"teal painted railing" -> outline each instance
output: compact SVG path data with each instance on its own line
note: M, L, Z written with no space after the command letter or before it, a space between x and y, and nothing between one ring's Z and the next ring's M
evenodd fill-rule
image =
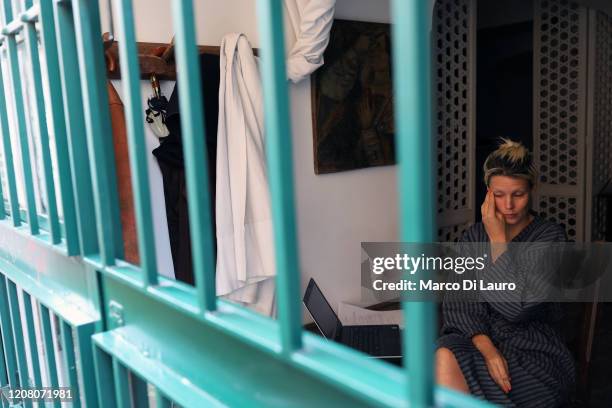
M155 256L154 233L143 124L133 9L131 0L115 0L113 4L118 23L121 71L141 265L131 265L123 260L117 188L102 45L98 2L93 0L3 0L2 41L0 80L0 125L7 189L0 189L0 387L72 387L75 407L149 406L151 396L158 406L288 406L478 406L486 403L433 385L434 307L427 303L404 303L407 332L404 343L407 366L403 369L370 359L355 351L304 332L301 325L300 286L296 228L289 100L285 70L282 0L258 0L266 133L266 147L274 226L279 320L271 320L215 296L213 242L203 120L193 1L172 1L173 24L176 29L176 50L195 281L194 287L159 276ZM430 86L430 3L423 0L393 0L393 44L402 240L414 242L432 242L434 229ZM37 214L33 181L31 148L24 106L28 99L36 122L31 125L40 140L42 177L46 192L47 214ZM25 202L19 203L14 151L19 151ZM19 66L24 66L32 79L29 99L23 97ZM10 127L7 103L16 111L16 122Z

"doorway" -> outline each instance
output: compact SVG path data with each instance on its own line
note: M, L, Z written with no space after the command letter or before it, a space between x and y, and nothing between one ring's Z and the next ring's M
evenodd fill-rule
M499 0L494 2L488 1L477 2L476 71L477 94L476 99L476 186L475 191L476 201L474 220L481 221L480 205L484 200L486 193L486 187L483 181L483 165L488 154L497 148L501 136L523 143L531 152L533 148L533 1Z

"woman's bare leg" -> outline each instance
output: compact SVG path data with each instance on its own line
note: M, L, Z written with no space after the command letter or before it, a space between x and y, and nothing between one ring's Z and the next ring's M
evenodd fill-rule
M469 394L469 388L458 363L453 353L450 349L442 347L436 351L436 380L439 385Z

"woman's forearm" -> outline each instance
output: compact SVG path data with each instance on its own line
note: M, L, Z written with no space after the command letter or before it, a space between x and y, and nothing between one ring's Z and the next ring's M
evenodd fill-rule
M497 353L497 349L490 338L484 334L478 334L472 337L472 341L474 345L481 353L485 358L493 353Z
M495 346L489 337L483 334L479 334L472 337L473 343L482 355L486 364L489 374L495 383L501 388L504 393L509 393L512 388L508 365L504 357Z

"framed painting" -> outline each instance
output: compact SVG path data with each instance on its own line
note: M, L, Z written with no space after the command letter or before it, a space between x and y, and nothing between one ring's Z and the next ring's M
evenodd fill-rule
M395 164L393 101L392 85L390 25L386 24L339 20L335 20L331 32L329 44L324 55L325 63L313 76L312 81L314 168L316 175L370 167Z

